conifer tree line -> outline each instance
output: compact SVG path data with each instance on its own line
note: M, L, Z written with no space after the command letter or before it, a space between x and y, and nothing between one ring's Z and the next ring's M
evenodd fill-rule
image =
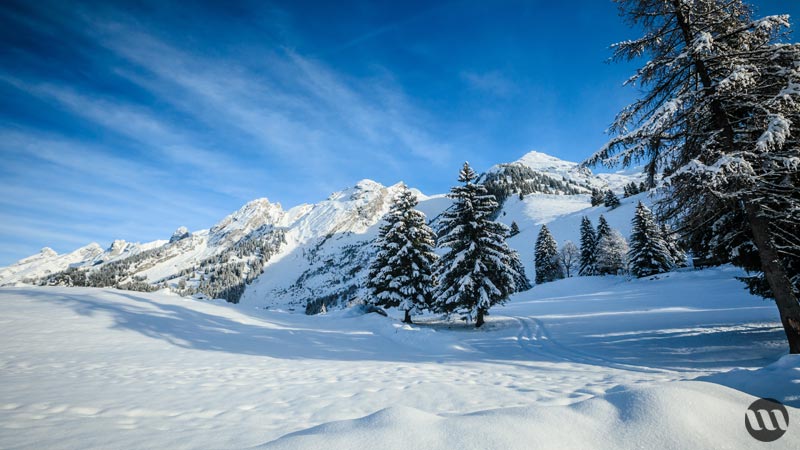
M593 207L603 205L613 210L621 204L616 194L610 189L604 191L596 188L592 188L590 198L591 204ZM626 193L625 197L628 197L629 187L626 186Z
M499 206L494 198L478 180L478 176L466 162L459 173L460 185L453 187L449 195L455 203L442 214L438 234L428 225L425 215L416 209L418 199L405 185L401 185L384 218L374 243L377 252L371 261L366 286L371 296L370 303L385 308L399 308L404 314L403 322L412 323L411 315L427 311L449 315L460 314L475 321L477 328L484 324L486 315L492 306L504 303L510 294L530 288L517 252L508 247L504 239L519 233L519 226L512 221L512 229L492 220ZM586 215L581 220L579 246L567 240L561 248L545 224L541 227L534 246L535 284L545 283L577 274L583 276L630 274L641 277L669 271L684 264L685 256L676 236L666 224L659 223L649 208L639 201L633 219L630 243L600 215L596 229ZM444 252L440 258L435 252L436 246Z
M503 204L512 194L517 193L521 200L526 195L534 193L569 195L583 194L590 190L587 185L569 180L563 177L559 179L547 174L542 173L520 163L500 164L497 170L484 174L479 182L486 187L489 194L493 195L498 203Z
M709 261L719 263L731 262L752 274L745 280L752 292L775 299L791 353L800 353L800 191L800 88L800 44L786 43L791 24L785 15L755 18L751 7L744 0L617 0L624 20L643 29L644 36L615 45L615 58L622 61L638 60L647 61L629 81L642 92L639 98L620 112L610 129L613 138L585 163L589 165L629 166L643 162L649 185L657 175L664 180L661 199L656 205L659 216L678 225L678 230L693 253ZM638 254L650 254L654 248L637 247Z
M415 196L405 187L401 188L381 226L375 244L378 251L371 264L368 285L374 305L385 307L398 307L404 311L404 321L411 322L410 314L425 310L449 315L459 314L475 322L475 327L481 327L490 308L495 305L504 303L510 294L530 287L518 254L504 242L510 231L508 227L492 219L499 206L494 195L488 193L484 185L477 182L478 174L465 162L457 178L461 184L452 188L449 197L454 200L453 205L441 215L437 234L427 226L424 214L414 209L417 203ZM444 252L440 258L433 251L434 244Z
M556 243L545 224L541 227L535 249L536 284L572 276L576 268L578 276L609 275L615 275L627 272L628 262L627 255L628 249L626 240L615 230L610 227L604 216L600 215L598 228L595 229L588 217L584 216L581 221L580 232L580 248L570 241L566 241L559 251Z
M623 197L626 198L647 191L645 183L641 182L638 184L634 182L630 182L623 187Z
M611 227L605 217L600 215L596 229L587 216L582 217L580 228L580 248L570 241L566 241L559 251L555 240L546 225L542 226L535 245L536 284L571 276L576 268L579 276L612 275L630 273L638 278L665 272L684 266L686 262L686 256L675 234L667 224L659 223L655 216L643 203L639 201L632 222L632 231L629 244L619 232Z

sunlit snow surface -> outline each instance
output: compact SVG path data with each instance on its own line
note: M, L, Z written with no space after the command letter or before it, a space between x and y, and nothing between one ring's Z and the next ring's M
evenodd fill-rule
M799 448L800 440L800 361L786 353L774 304L748 295L731 268L677 273L634 281L619 277L574 278L543 285L513 297L507 306L493 309L486 327L480 330L426 316L419 325L405 326L395 319L346 311L314 316L184 299L173 295L76 288L0 288L0 448L244 448L262 445L288 448L758 448L743 426L744 412L755 396L773 396L791 405L789 432L769 448Z

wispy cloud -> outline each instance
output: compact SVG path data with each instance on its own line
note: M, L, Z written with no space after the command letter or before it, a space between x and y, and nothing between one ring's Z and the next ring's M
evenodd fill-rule
M445 11L449 8L454 7L453 2L444 2L435 6L412 15L403 19L384 24L354 37L339 45L334 47L335 48L327 53L337 53L353 47L376 38L387 33L398 30L412 23L417 22L433 15L441 11Z
M319 62L287 49L274 49L263 54L259 61L246 66L238 61L228 61L187 54L147 35L130 31L117 24L112 35L104 34L101 43L157 78L149 78L126 70L120 73L201 122L214 127L227 126L252 139L252 145L306 167L316 162L319 167L324 167L344 154L370 152L376 158L402 159L411 156L439 163L446 157L446 146L439 142L426 127L434 121L411 103L397 86L387 79L349 80ZM436 152L423 150L436 148Z
M483 73L465 71L461 73L461 77L471 88L499 97L508 97L519 92L516 84L509 78L498 71L481 72Z
M91 74L80 73L81 81L40 72L22 73L0 68L0 88L14 90L17 102L40 101L48 115L59 116L92 132L62 127L56 129L9 116L0 122L0 151L7 163L1 170L5 179L0 188L1 245L23 235L31 249L50 244L63 252L76 242L67 235L105 242L113 238L152 239L181 224L206 227L245 201L262 195L290 204L319 199L365 175L382 176L390 182L398 181L415 162L440 167L450 162L452 151L441 139L438 122L404 93L403 89L385 74L355 79L338 72L321 61L284 46L258 47L245 58L230 52L205 52L184 45L110 6L98 11L58 9L63 14L47 16L46 26L37 17L20 19L27 27L36 28L52 37L62 32L92 46L74 51L90 62ZM0 263L8 263L13 256L0 254Z

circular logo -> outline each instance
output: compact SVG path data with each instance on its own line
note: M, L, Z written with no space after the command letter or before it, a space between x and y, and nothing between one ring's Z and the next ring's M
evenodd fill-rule
M745 419L745 427L752 437L763 442L771 442L781 438L788 428L789 420L788 410L778 401L770 398L763 398L757 400L751 404L746 412Z

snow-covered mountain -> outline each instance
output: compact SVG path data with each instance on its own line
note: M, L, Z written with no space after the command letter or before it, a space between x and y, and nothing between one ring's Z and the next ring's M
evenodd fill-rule
M633 167L611 173L593 173L590 169L575 162L566 161L538 151L531 151L514 162L495 165L487 171L484 177L499 173L504 174L511 168L522 168L547 177L551 179L565 183L570 186L588 189L594 188L601 189L611 189L615 191L621 191L624 185L633 181L642 182L641 168Z
M43 248L38 254L27 257L10 266L4 268L0 268L0 284L8 284L26 280L31 280L52 273L64 270L74 264L84 264L92 261L104 252L103 248L97 243L92 243L70 253L60 255L48 247Z
M364 295L361 289L373 250L371 243L399 185L385 186L370 180L362 180L354 186L335 193L317 204L303 204L286 210L278 203L262 198L251 201L210 228L193 232L181 227L168 239L142 244L116 240L108 249L92 244L62 256L49 249L0 270L0 286L26 283L89 286L112 286L136 290L153 290L169 288L182 294L224 298L265 307L278 307L315 312L323 305L341 304ZM493 166L480 179L504 202L497 219L508 224L515 220L523 231L509 242L519 252L531 277L533 243L540 224L556 221L551 228L557 239L574 239L580 214L598 215L604 208L590 208L588 195L592 188L617 189L638 177L622 173L597 175L579 165L538 152L530 152L517 161ZM416 190L420 202L419 207L434 225L440 213L451 204L444 194L427 196ZM633 213L627 198L622 207L611 213L611 219L624 229Z

